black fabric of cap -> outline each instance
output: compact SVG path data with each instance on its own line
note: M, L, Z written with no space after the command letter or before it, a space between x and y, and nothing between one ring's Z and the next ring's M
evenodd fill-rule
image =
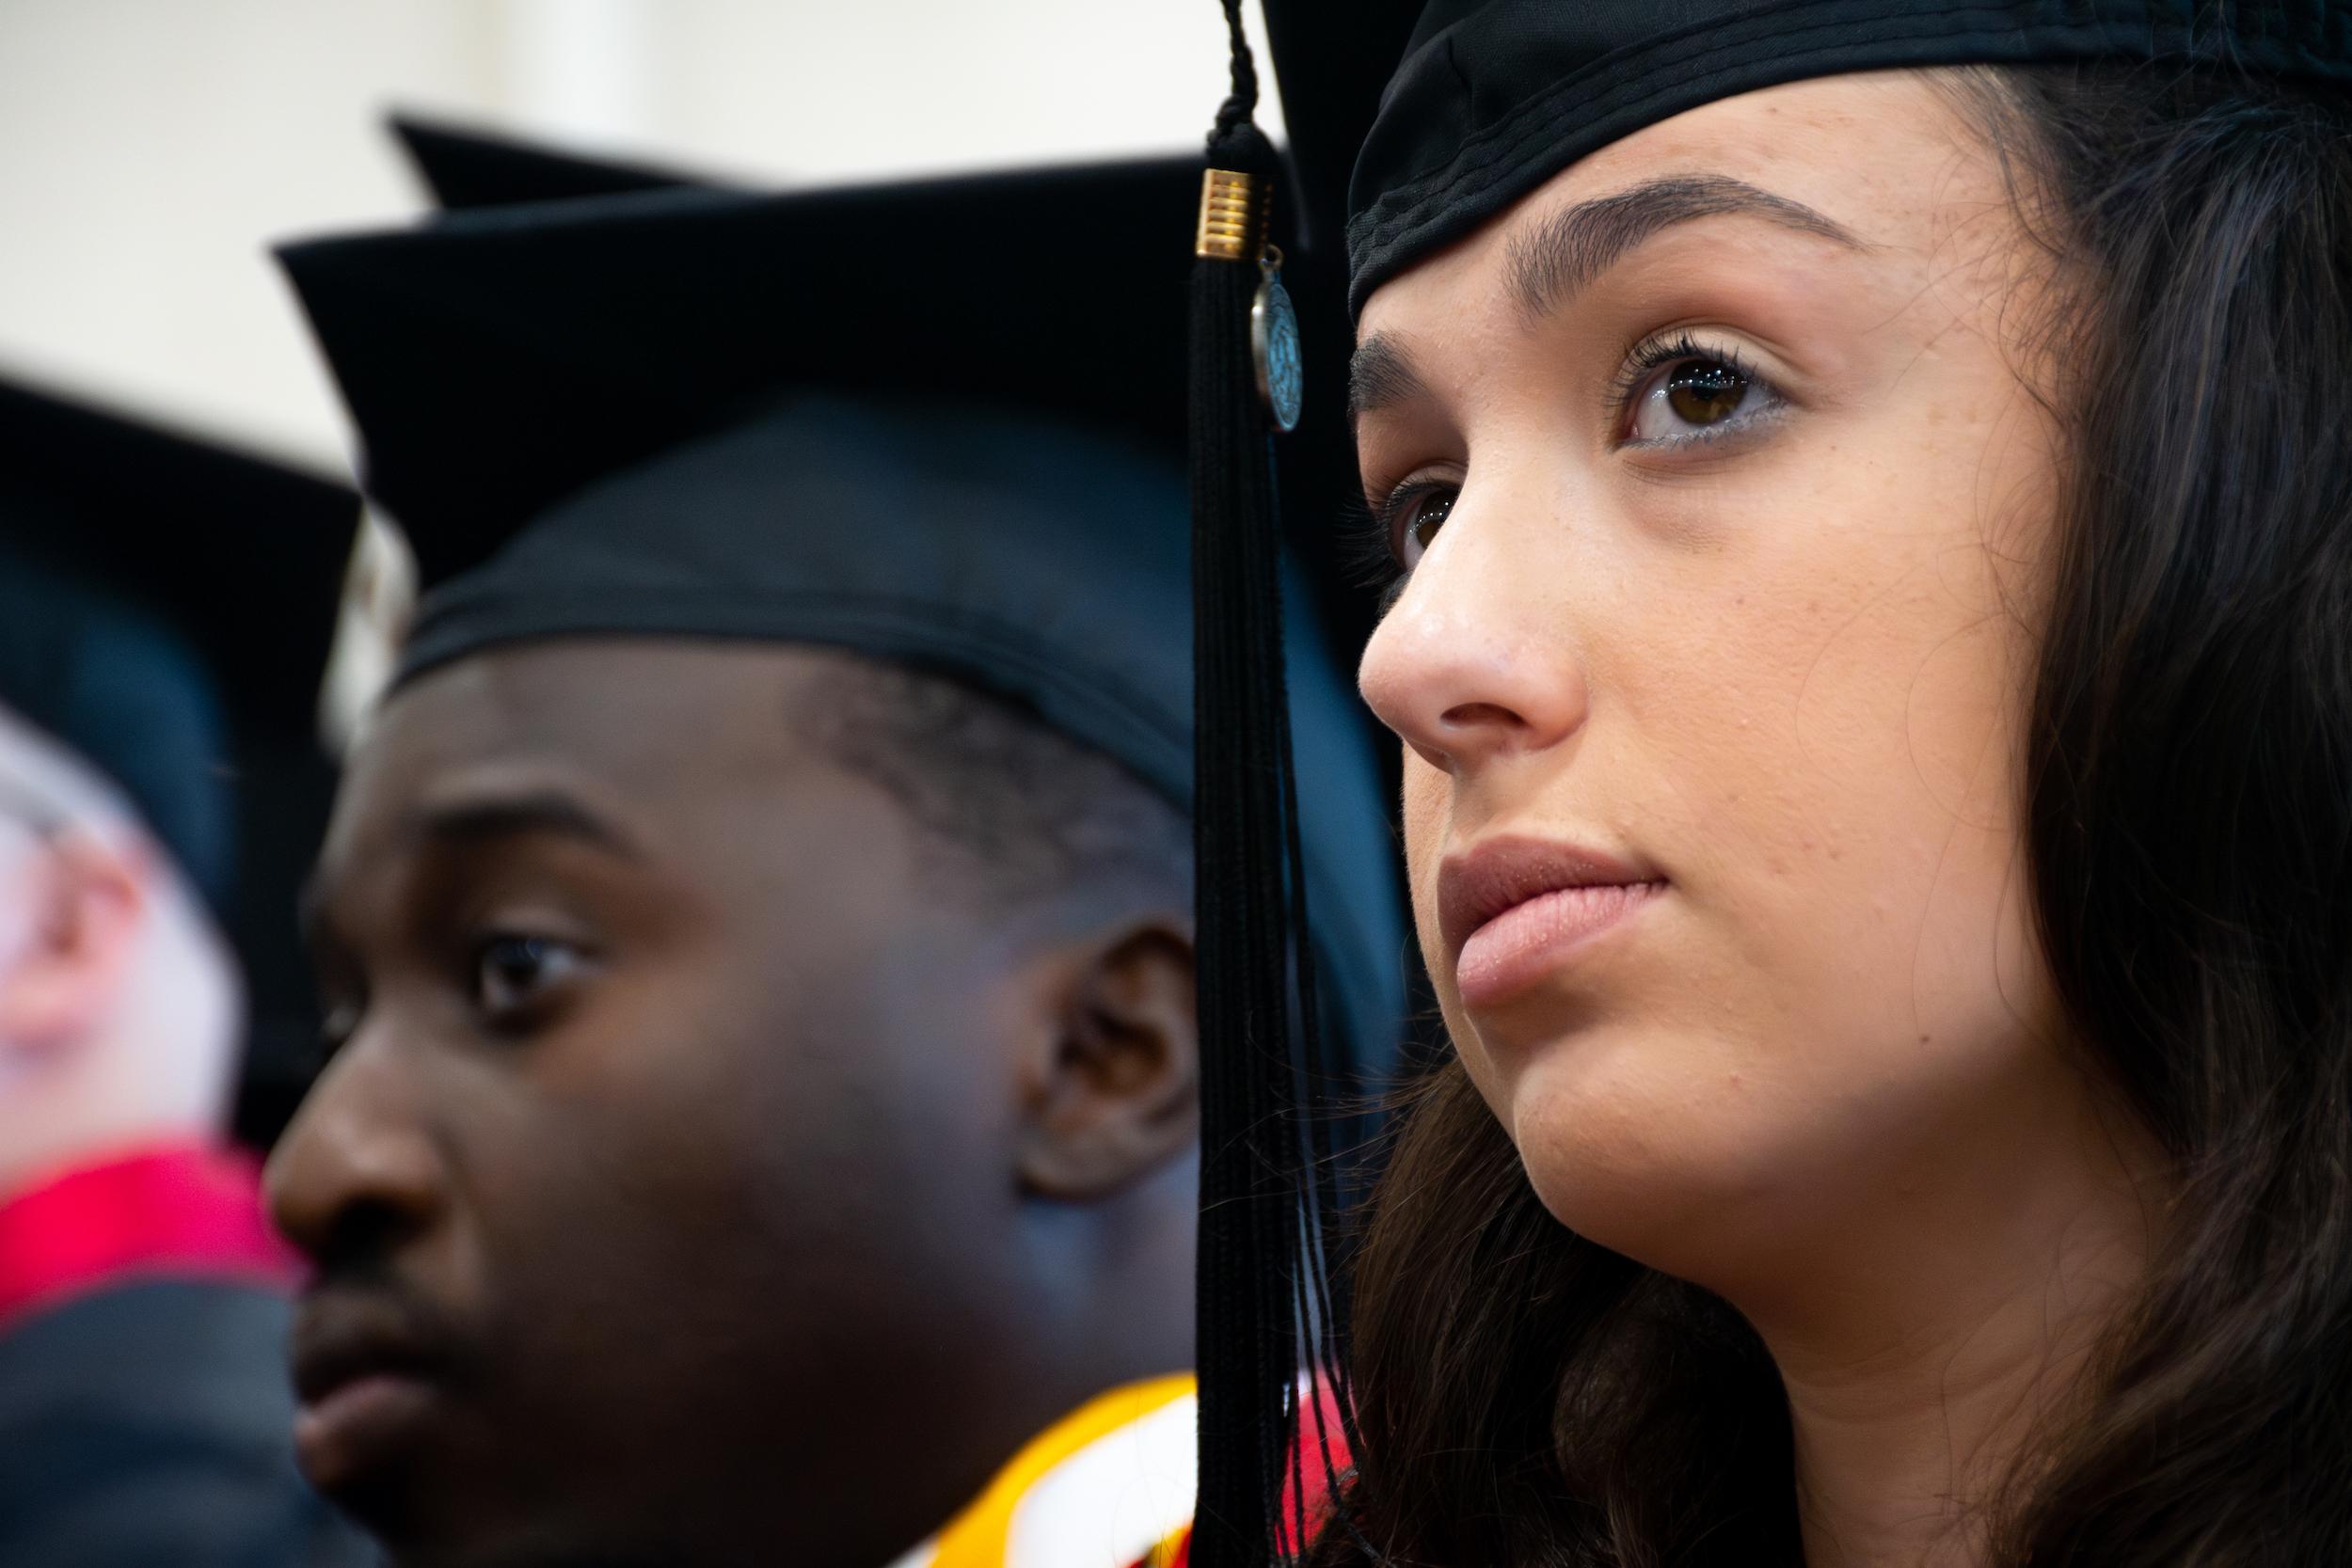
M1196 167L1172 160L780 197L686 188L451 214L416 230L301 243L280 252L362 436L367 488L409 535L428 590L482 562L555 501L663 451L751 417L794 388L1028 409L1150 442L1180 438L1184 424L1181 333L1165 344L1154 324L1181 321ZM1057 251L1038 236L1065 230L1084 242Z
M356 493L332 482L18 386L0 385L0 703L64 743L117 784L186 876L225 913L233 899L238 780L261 759L294 746L315 752L315 706L359 510Z
M681 188L451 214L413 230L302 244L281 252L360 431L368 491L410 535L427 592L401 666L404 682L486 648L551 638L629 636L818 642L943 672L995 693L1123 765L1180 807L1191 802L1191 625L1184 470L1185 305L1198 163L1172 159L780 196ZM1319 636L1313 607L1296 593L1300 770L1314 791L1305 823L1326 961L1359 1060L1385 1061L1397 1035L1405 938L1379 765L1344 657Z
M2014 65L2096 61L2232 67L2251 72L2338 82L2352 80L2352 8L2320 0L2211 4L2211 0L2023 0L1961 5L1949 0L1435 0L1424 10L1362 148L1351 186L1349 303L1356 312L1382 282L1473 231L1584 155L1666 118L1726 97L1788 82L1878 69L1972 64Z
M1379 107L1384 83L1404 53L1422 12L1422 0L1265 0L1263 10L1272 71L1278 86L1287 135L1293 188L1276 192L1277 206L1296 206L1303 243L1312 252L1327 256L1336 270L1343 261L1349 182L1358 153Z
M114 784L188 882L217 911L230 898L234 883L235 838L228 725L215 682L194 649L158 617L83 578L60 572L46 561L0 546L0 705L98 769ZM0 814L12 809L0 796Z
M1275 41L1277 62L1300 82L1298 118L1309 138L1293 150L1297 189L1278 194L1286 277L1310 356L1322 362L1343 363L1349 328L1344 308L1344 199L1349 168L1376 105L1379 79L1399 53L1418 13L1418 0L1365 0L1336 51L1318 19L1272 14L1269 24L1291 24ZM505 207L670 188L741 190L747 187L698 172L620 160L500 132L397 114L387 126L424 185L446 210ZM1374 596L1361 590L1361 548L1331 521L1345 513L1357 489L1352 435L1335 381L1310 389L1302 427L1286 437L1279 479L1293 499L1287 513L1301 521L1290 537L1316 610L1345 662L1370 634ZM1106 313L1120 309L1119 301L1105 296L1100 303ZM1124 221L1120 208L1104 214L1107 222Z

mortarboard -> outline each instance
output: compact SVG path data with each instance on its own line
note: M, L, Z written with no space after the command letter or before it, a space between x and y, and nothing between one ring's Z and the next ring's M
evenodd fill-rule
M333 772L317 738L317 700L360 510L357 493L332 481L27 388L0 383L0 702L108 776L215 914L243 959L249 982L248 1083L293 1074L315 1035L307 969L294 936L294 896L324 823Z
M1425 7L1388 86L1357 163L1348 206L1352 309L1383 281L1468 234L1571 163L1643 127L1710 102L1792 81L1889 68L2111 62L2147 66L2221 66L2253 74L2352 82L2352 15L2322 0L2280 0L2217 6L2201 0L2017 0L1971 6L1853 0L1596 0L1572 6L1534 0L1435 0Z
M774 196L681 186L449 214L411 230L298 244L280 252L360 432L368 492L410 537L425 592L402 665L402 680L488 646L572 635L819 642L955 674L1117 760L1181 808L1193 802L1191 615L1182 455L1187 206L1198 166L1162 160ZM1295 713L1315 799L1301 819L1314 895L1335 911L1316 953L1342 1006L1358 1067L1383 1067L1400 1026L1404 931L1376 753L1345 665L1300 607ZM1070 236L1064 251L1043 253L1028 238L1042 224Z
M1201 947L1204 1040L1259 1037L1286 1027L1273 947L1299 918L1285 908L1297 879L1279 850L1281 818L1297 791L1281 778L1282 714L1258 689L1214 674L1274 656L1280 614L1259 561L1279 533L1264 513L1281 423L1265 405L1258 289L1267 197L1285 173L1309 211L1297 221L1320 243L1344 228L1345 311L1352 316L1378 285L1474 232L1565 167L1643 127L1722 98L1793 81L1895 67L2099 63L2174 69L2203 66L2324 83L2352 82L2352 11L2316 0L2215 5L2199 0L2002 0L1963 7L1932 0L1264 0L1295 158L1281 170L1249 123L1258 87L1234 0L1222 0L1232 45L1233 87L1212 130L1196 272L1193 367L1196 526L1210 571L1200 581L1202 829L1277 847L1248 857L1230 931L1204 921ZM1288 1177L1305 1222L1243 1221L1230 1203L1214 1262L1204 1217L1200 1322L1201 1497L1194 1568L1228 1568L1277 1557L1300 1522L1279 1519L1285 1433L1296 1406L1299 1303L1315 1300L1312 1216L1320 1203L1294 1125L1311 1122L1282 1076L1211 1060L1205 1073L1233 1072L1234 1126L1271 1129L1260 1155ZM1343 1348L1328 1335L1309 1348L1348 1407ZM1337 379L1344 360L1308 334L1300 350L1309 372Z

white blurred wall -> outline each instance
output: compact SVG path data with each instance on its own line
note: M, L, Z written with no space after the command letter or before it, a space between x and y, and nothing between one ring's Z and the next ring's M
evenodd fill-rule
M381 112L394 103L588 147L789 183L1197 147L1224 83L1224 37L1214 0L0 0L0 373L37 377L290 455L334 463L347 448L340 409L262 246L270 239L405 219L421 201L380 130Z

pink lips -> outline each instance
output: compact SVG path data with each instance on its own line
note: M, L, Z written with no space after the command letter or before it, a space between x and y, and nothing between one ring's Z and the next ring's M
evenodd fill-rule
M1532 986L1596 937L1624 921L1667 886L1655 870L1575 846L1525 838L1498 839L1444 861L1438 878L1439 921L1443 941L1454 958L1455 982L1463 1006L1473 1010L1501 1004Z

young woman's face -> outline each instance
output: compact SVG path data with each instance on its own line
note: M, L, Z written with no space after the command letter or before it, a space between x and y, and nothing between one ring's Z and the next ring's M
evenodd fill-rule
M2058 484L2051 422L2026 383L2035 269L1996 163L1954 102L1924 76L1891 72L1810 82L1718 103L1640 132L1570 167L1477 235L1376 291L1364 311L1352 387L1366 497L1407 572L1360 668L1364 696L1406 743L1405 822L1418 927L1454 1041L1555 1215L1602 1243L1704 1282L1852 1223L1856 1205L1926 1181L2024 1180L2029 1122L2064 1069L2053 1003L2030 933L2017 805L2021 737Z

